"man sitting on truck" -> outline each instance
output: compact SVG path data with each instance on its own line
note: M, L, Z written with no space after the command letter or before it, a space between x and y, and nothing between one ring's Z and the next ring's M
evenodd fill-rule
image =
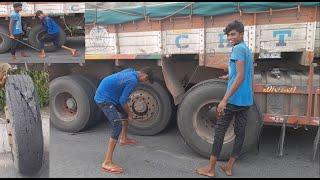
M44 13L40 10L39 9L36 13L36 18L37 16L40 20L42 24L43 30L47 33L39 39L40 43L40 47L41 53L40 51L39 57L43 58L45 57L44 44L46 40L49 40L53 42L54 46L60 48L59 37L60 33L60 29L56 22L51 18L48 16L44 15ZM65 49L69 51L70 51L71 55L74 57L78 56L78 53L76 49L73 49L68 47L64 45L61 45L61 48Z
M211 177L215 176L215 165L221 151L225 134L234 116L235 118L235 124L234 129L236 136L234 145L231 156L227 164L219 166L226 175L231 176L233 167L236 159L240 155L245 136L245 130L247 119L247 112L250 106L253 105L253 90L252 86L253 76L253 58L249 49L243 40L244 30L244 25L240 22L235 20L227 25L224 31L227 36L229 42L233 46L229 61L229 69L228 76L223 78L229 79L228 80L227 90L222 100L217 107L217 112L222 115L217 120L215 127L215 133L211 156L210 157L209 164L196 170L198 174Z
M13 5L14 10L11 14L10 16L9 29L9 36L11 40L12 38L11 46L11 50L12 60L16 60L16 55L15 57L16 50L18 46L20 43L14 39L16 39L22 41L23 37L23 32L22 27L21 16L18 12L22 11L22 3L18 2L14 2ZM21 56L23 57L27 57L30 55L28 55L23 51L21 51Z
M131 68L126 69L119 72L106 77L102 80L97 89L94 99L98 106L100 107L111 124L113 130L109 139L108 147L105 158L104 162L102 164L102 169L108 172L113 173L122 173L123 171L122 167L113 163L112 159L113 153L119 137L120 135L120 145L132 144L136 144L138 142L135 140L127 137L128 120L132 120L133 116L129 109L128 103L130 98L130 94L134 91L135 87L140 83L148 81L153 84L153 75L151 69L148 67L146 67L138 71Z

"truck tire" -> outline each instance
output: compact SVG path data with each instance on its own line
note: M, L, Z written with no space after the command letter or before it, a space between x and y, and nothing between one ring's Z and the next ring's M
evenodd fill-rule
M10 49L11 45L11 41L9 37L4 35L0 33L0 53L4 53L8 51ZM8 35L8 31L6 27L4 25L0 25L0 32L1 32Z
M42 29L42 25L35 25L29 32L28 38L29 44L30 44L35 47L39 49L40 47L40 43L39 38L43 35L45 31ZM66 40L66 35L63 29L59 26L60 30L59 43L60 46L65 44ZM45 42L45 50L46 52L50 52L58 50L57 47L54 46L52 42Z
M77 78L79 78L86 82L85 83L89 85L91 89L90 96L93 99L95 95L96 90L99 84L98 80L97 80L93 78L88 76L78 75L71 75ZM89 121L88 127L91 127L97 124L101 119L103 114L102 110L98 107L96 103L94 102L92 105L93 111L95 115L95 119L94 117L91 121Z
M43 157L43 140L42 123L40 113L38 100L37 93L32 80L29 76L23 75L10 75L7 79L5 89L7 109L6 111L7 117L9 120L7 126L9 134L9 137L11 137L11 145L12 149L14 166L17 168L20 173L25 174L33 174L37 173L40 169L42 165Z
M75 133L84 130L92 125L91 121L95 121L96 116L96 112L94 107L96 106L93 99L94 93L90 85L88 86L87 82L82 78L78 76L73 75L71 76L63 76L55 79L51 82L49 86L50 96L50 120L53 125L57 128L63 131Z
M129 122L129 126L128 130L132 133L138 135L154 135L159 133L166 128L169 123L170 123L172 111L172 104L170 100L169 94L163 86L158 82L156 80L153 84L147 83L140 84L131 95L131 99L129 105L130 111L134 114L134 118L140 119Z
M194 151L207 158L210 158L212 147L214 136L214 123L216 120L215 112L216 108L226 92L226 82L219 80L207 80L196 85L188 91L178 109L178 119L177 119L179 131L186 142ZM246 127L246 132L245 139L241 153L245 153L253 147L257 147L261 130L263 123L257 107L254 104L248 111L248 119ZM230 124L230 125L225 135L224 142L219 159L220 160L227 160L231 154L235 138L233 123L234 123L234 119Z

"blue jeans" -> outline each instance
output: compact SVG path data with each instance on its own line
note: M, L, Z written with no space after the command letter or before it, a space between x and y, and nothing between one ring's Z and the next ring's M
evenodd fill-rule
M112 126L113 132L112 130L111 138L118 140L120 134L122 129L122 125L121 121L117 121L117 120L122 119L124 119L128 117L124 110L122 108L111 103L102 103L97 105L101 108L105 115L108 119Z

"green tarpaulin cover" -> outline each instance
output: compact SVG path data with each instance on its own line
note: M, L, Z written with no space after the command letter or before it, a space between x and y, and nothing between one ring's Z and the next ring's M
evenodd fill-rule
M239 6L242 12L253 12L266 11L270 9L270 8L275 9L292 8L296 7L300 4L302 6L320 6L320 2L238 2L172 2L170 3L165 3L154 5L140 6L136 6L117 8L103 8L97 7L97 9L87 9L85 12L85 20L86 24L95 23L104 25L113 24L117 24L126 23L126 22L143 20L147 18L156 19L165 19L166 17L177 16L197 15L204 16L214 16L227 14L239 12Z

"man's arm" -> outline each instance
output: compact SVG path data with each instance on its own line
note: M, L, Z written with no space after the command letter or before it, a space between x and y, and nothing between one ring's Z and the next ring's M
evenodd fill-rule
M12 18L10 18L9 25L9 36L10 38L14 38L13 35L12 27L14 22L13 22Z
M129 119L132 118L132 115L129 109L128 103L130 95L133 91L135 88L137 84L137 82L133 80L130 80L126 86L125 87L120 97L119 101L124 110L128 113Z
M227 102L228 100L240 86L243 81L244 77L244 72L245 62L241 60L237 60L236 63L236 68L237 74L235 80L231 86L230 90L226 92L225 96L224 96L223 100Z

